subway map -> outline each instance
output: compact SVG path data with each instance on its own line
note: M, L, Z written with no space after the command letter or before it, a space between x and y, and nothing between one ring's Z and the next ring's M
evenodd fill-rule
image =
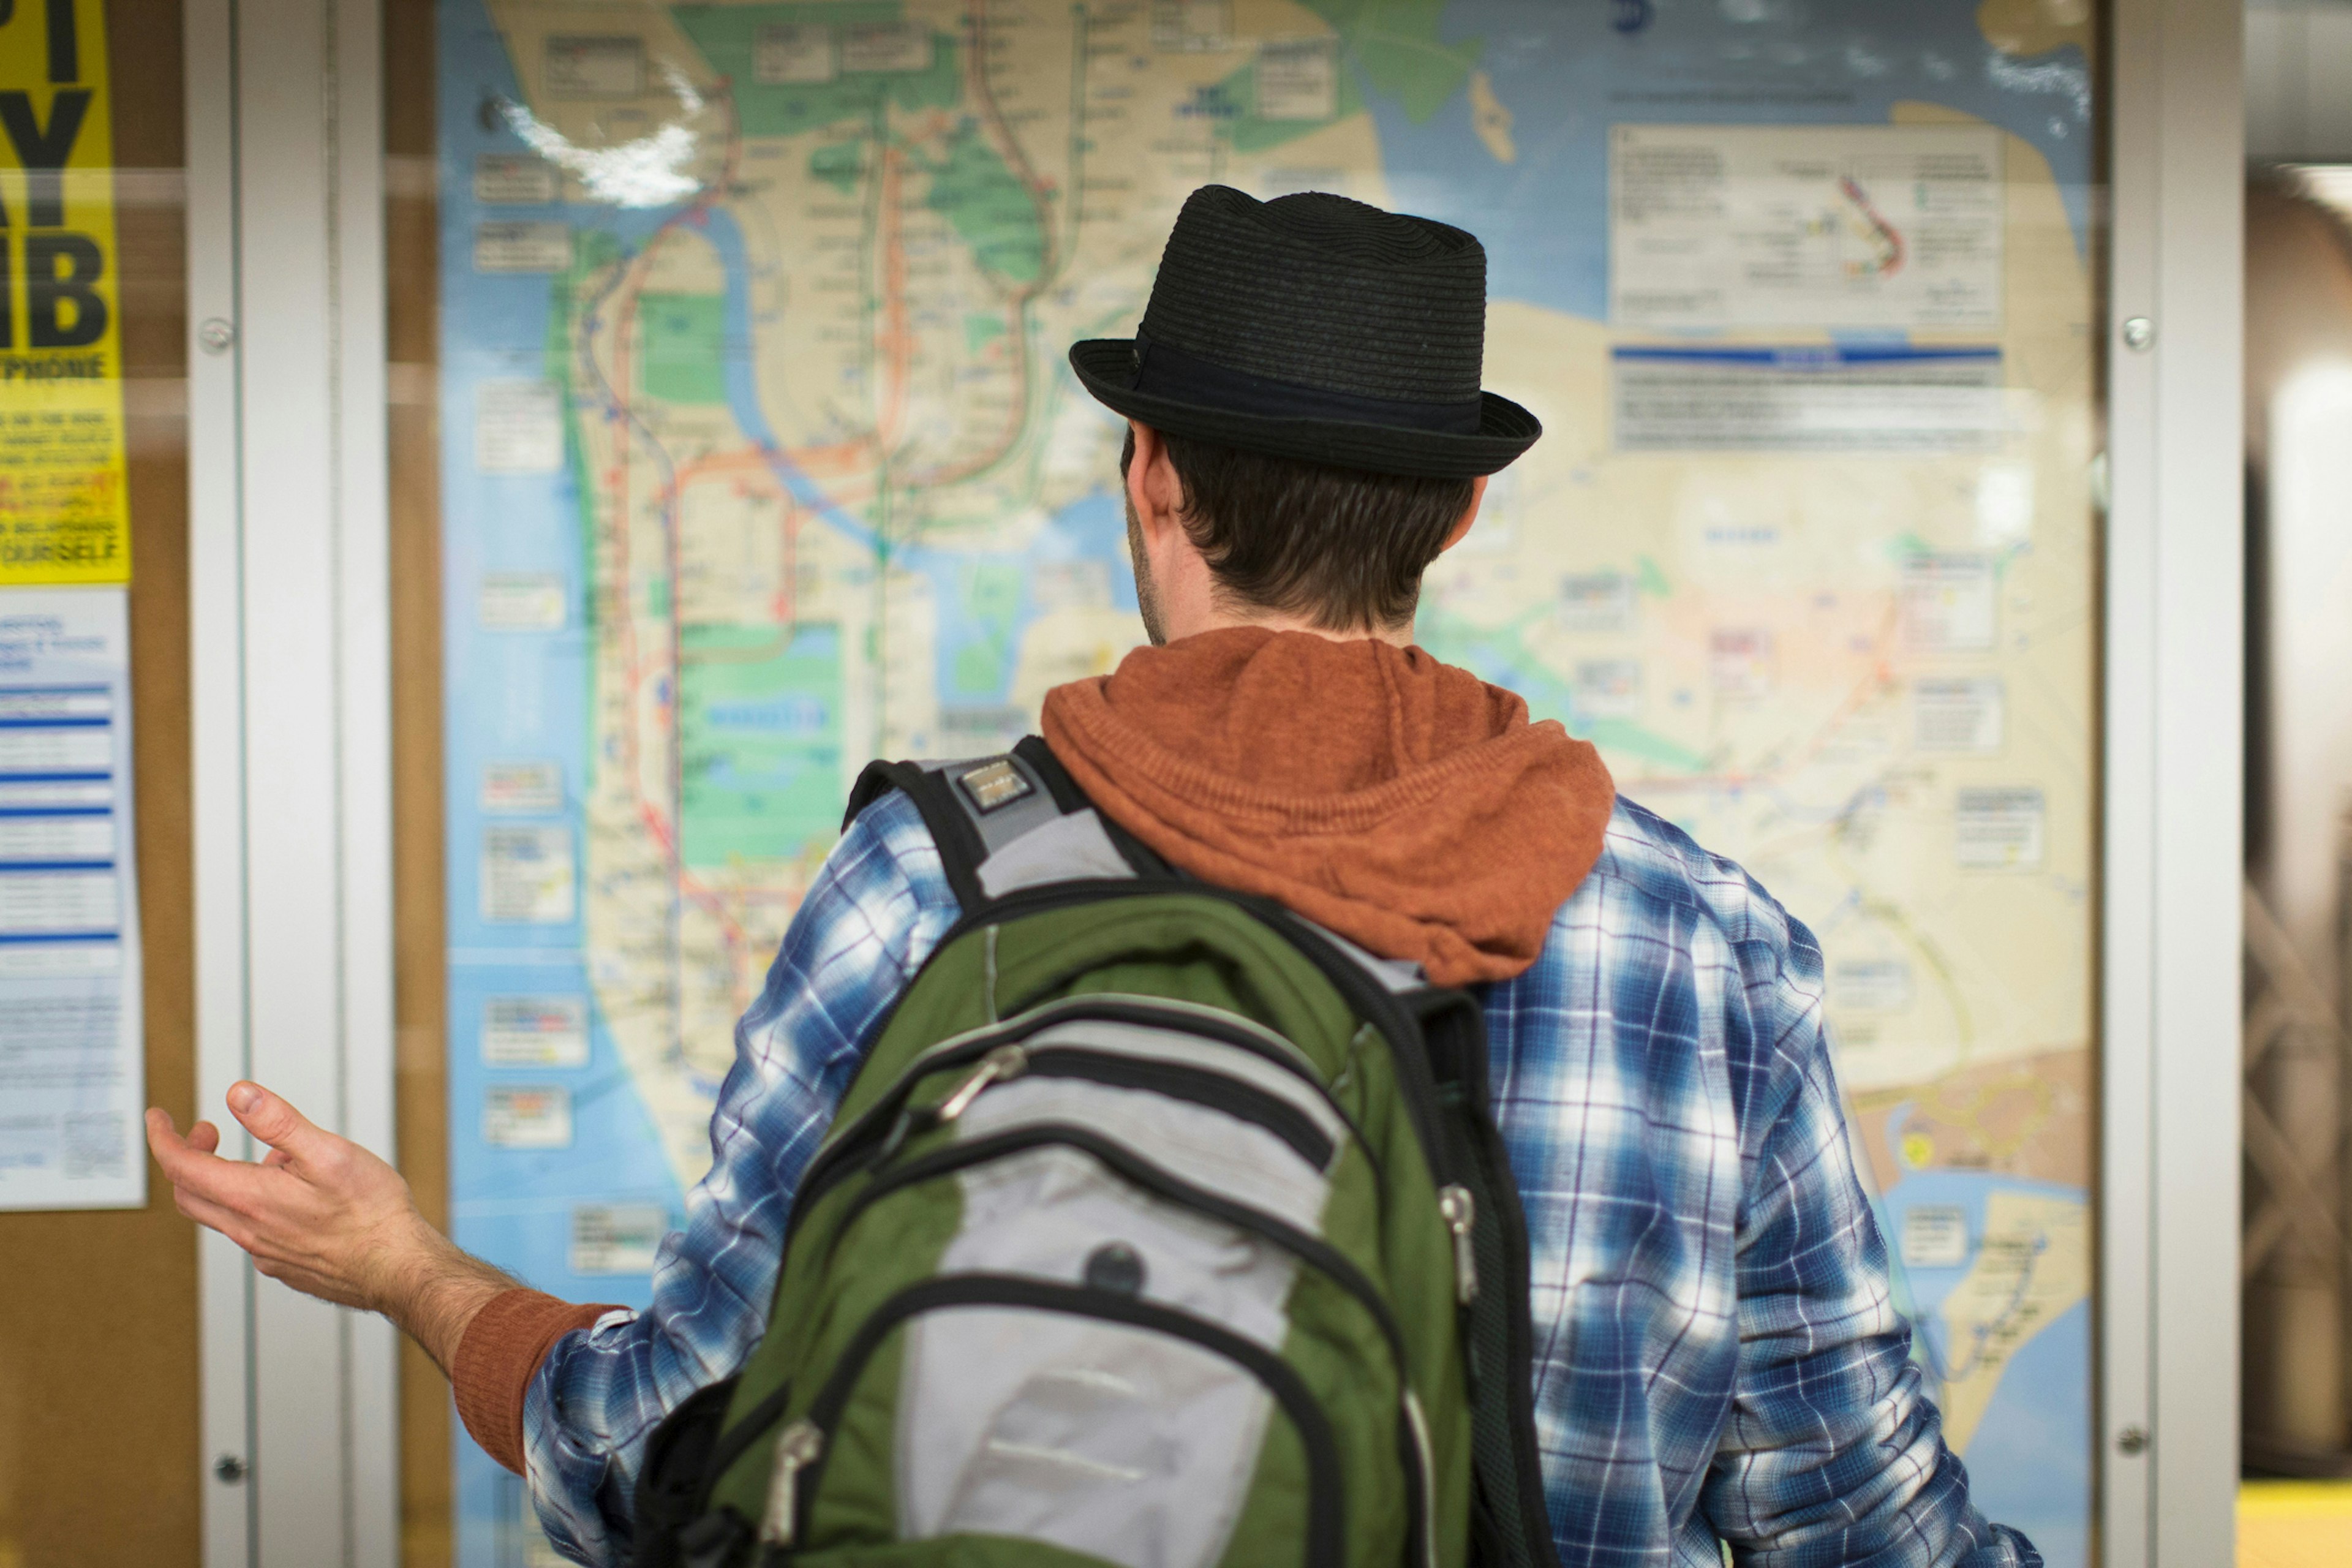
M1050 686L1108 669L1141 637L1116 482L1120 426L1066 373L1069 342L1132 331L1174 210L1198 184L1333 191L1469 226L1491 255L1487 384L1533 408L1548 435L1492 488L1482 522L1430 575L1419 637L1598 743L1623 791L1741 862L1820 936L1851 1127L1930 1377L1985 1507L2065 1565L2088 1562L2095 366L2089 243L2092 38L2085 0L785 0L664 5L621 0L441 0L437 46L452 1194L460 1242L573 1300L643 1300L657 1246L709 1161L709 1113L743 1011L836 832L846 786L869 757L982 753L1029 731ZM460 1563L541 1561L520 1485L460 1440Z

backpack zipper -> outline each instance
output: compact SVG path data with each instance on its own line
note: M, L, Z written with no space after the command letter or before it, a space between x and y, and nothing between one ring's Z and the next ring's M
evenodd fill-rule
M804 1416L788 1426L778 1435L768 1495L759 1535L761 1544L788 1548L793 1546L798 1525L799 1478L802 1471L820 1460L824 1451L827 1434L814 1422Z
M982 1060L978 1067L933 1110L932 1118L935 1126L955 1121L987 1087L1019 1077L1028 1065L1028 1049L1020 1043L1012 1043L994 1047Z
M1456 1184L1440 1189L1439 1208L1453 1240L1455 1271L1455 1290L1457 1304L1466 1308L1475 1300L1478 1291L1478 1278L1473 1235L1476 1218L1475 1197L1468 1187Z

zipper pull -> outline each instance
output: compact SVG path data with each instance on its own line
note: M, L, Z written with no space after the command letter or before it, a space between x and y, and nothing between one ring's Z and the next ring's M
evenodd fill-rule
M793 1545L799 1505L798 1486L799 1473L823 1455L825 1434L813 1422L803 1417L789 1425L777 1437L770 1489L759 1537L761 1543L787 1547Z
M1465 1307L1474 1301L1477 1294L1478 1281L1472 1236L1476 1218L1475 1198L1467 1188L1455 1184L1439 1189L1439 1205L1444 1220L1454 1239L1457 1302Z
M991 1050L973 1071L934 1110L933 1125L942 1125L955 1121L987 1087L1017 1077L1025 1068L1028 1052L1020 1044L1008 1044Z

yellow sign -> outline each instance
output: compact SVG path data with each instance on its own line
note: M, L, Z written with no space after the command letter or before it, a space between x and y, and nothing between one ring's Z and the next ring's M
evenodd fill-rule
M112 155L103 0L0 0L0 584L122 582L130 571Z

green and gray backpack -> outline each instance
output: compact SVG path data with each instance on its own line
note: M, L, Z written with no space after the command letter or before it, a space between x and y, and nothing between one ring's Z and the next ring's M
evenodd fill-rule
M859 783L849 816L897 788L922 812L963 912L897 1005L797 1189L766 1334L738 1376L698 1393L654 1434L636 1491L636 1559L643 1568L1525 1568L1554 1562L1532 1427L1527 1248L1518 1197L1487 1104L1484 1024L1474 996L1425 984L1412 966L1377 959L1273 902L1184 878L1090 807L1040 741L1005 755L952 763L876 763Z

